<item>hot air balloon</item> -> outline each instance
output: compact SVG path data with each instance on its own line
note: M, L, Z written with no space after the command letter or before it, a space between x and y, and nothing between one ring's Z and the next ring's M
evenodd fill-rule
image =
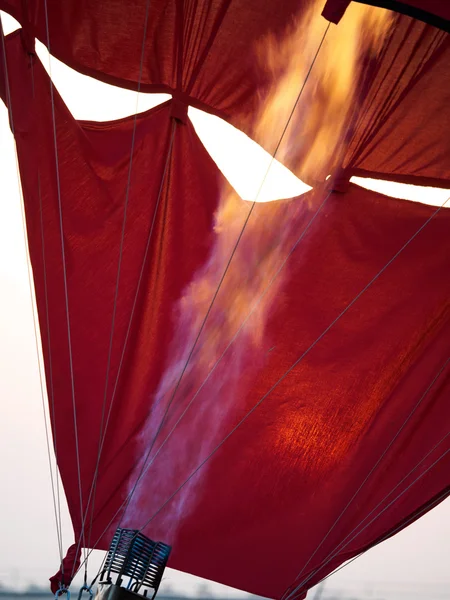
M365 55L355 88L355 103L339 135L339 149L326 164L304 166L323 120L319 112L297 123L286 164L312 189L302 197L271 203L241 203L233 230L217 211L227 182L198 137L188 115L188 106L207 111L254 136L254 115L269 86L267 74L256 66L254 49L267 34L276 39L312 5L308 0L109 0L0 0L0 8L19 21L21 29L1 39L0 94L7 107L18 155L44 359L54 449L76 537L51 585L64 592L83 560L82 548L107 550L123 531L171 546L170 567L266 597L298 599L340 565L405 528L450 494L450 277L450 210L396 199L357 186L349 180L357 176L450 189L450 6L438 0L370 1L389 15L390 23L375 54ZM87 122L74 119L35 53L35 38L45 44L52 55L79 72L111 84L144 93L169 93L172 99L144 113L109 122ZM302 111L314 100L310 83L321 48L340 27L354 4L348 0L323 0L318 14L324 30L296 89ZM289 223L289 235L280 246L285 254L272 264L271 249L279 243L272 212ZM250 303L238 284L248 269L261 274ZM218 231L225 232L223 270L214 270L211 258ZM267 224L255 248L246 238L256 219ZM225 289L239 305L240 322L221 301ZM263 332L259 335L260 308L267 300Z

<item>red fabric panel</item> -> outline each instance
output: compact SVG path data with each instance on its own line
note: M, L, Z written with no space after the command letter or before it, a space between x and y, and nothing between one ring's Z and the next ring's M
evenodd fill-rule
M104 387L110 331L133 125L133 119L129 118L110 124L75 122L55 91L59 168L64 225L78 426L81 437L88 435L80 447L81 473L86 486L82 491L86 502L95 466ZM167 181L163 191L140 295L110 426L115 433L105 441L101 474L109 490L106 495L98 489L98 506L102 504L132 467L130 455L120 454L120 449L148 410L150 396L158 381L165 358L165 349L171 337L171 299L179 297L194 269L206 259L219 186L224 180L190 126L178 125L176 131L174 149ZM81 524L71 392L66 387L70 380L55 163L49 80L39 61L34 62L34 101L29 57L24 54L19 34L12 34L7 40L14 123L26 205L29 242L32 253L50 403L53 390L56 406L55 445L75 532L79 532ZM171 129L170 104L164 104L138 117L117 313L110 381L114 383L125 337L168 148ZM39 187L42 195L45 250L45 282L42 250ZM45 283L48 289L50 337L48 341L45 301ZM120 489L115 501L120 501Z
M258 0L151 0L140 90L174 93L179 104L190 104L220 116L252 135L252 119L267 82L255 59L255 45L268 32L282 33L295 16L300 16L309 0L294 0L262 2ZM446 182L450 180L449 153L450 89L448 67L450 60L450 36L442 31L408 16L398 15L393 32L381 57L372 67L362 95L362 106L355 114L357 128L343 165L371 172L386 173L395 179L402 178L414 183L417 178ZM145 20L146 0L134 0L124 5L123 0L90 0L83 2L48 0L50 46L53 54L75 69L104 81L135 89L139 78L143 29ZM43 0L0 0L0 6L24 23L26 47L30 48L32 35L47 43ZM296 115L303 115L311 106L311 88L307 88L297 108ZM298 155L293 152L289 167L295 171L301 161L301 152L309 145L300 139ZM441 5L415 0L417 4L439 15L449 10ZM326 6L328 12L340 7L334 3Z
M412 183L415 177L434 179L437 186L450 180L450 136L445 134L450 128L450 35L408 17L398 17L393 31L380 59L372 68L371 82L357 117L344 166L387 175L394 179L404 179L409 176Z
M450 288L450 211L443 209L216 453L185 490L154 519L144 533L173 544L172 567L268 597L279 597L288 588L402 425L448 357L450 334L449 308ZM229 361L224 361L207 384L141 484L128 524L139 528L193 471L198 448L205 457L292 365L433 213L433 207L390 199L351 185L347 193L333 195L287 264L289 276L273 310L260 352L262 367L253 355L246 357L230 411L220 416L221 396L218 391L226 389ZM166 363L174 326L173 307L185 286L207 258L213 237L212 222L223 180L189 124L177 126L168 177L164 187L144 277L103 452L91 540L97 540L124 498L137 473L134 467L142 447L138 436L152 407L152 399ZM103 124L75 122L56 93L55 102L60 183L67 268L83 504L95 469L133 118ZM80 535L80 513L53 141L49 80L38 60L34 66L34 100L29 63L18 34L7 39L13 113L50 400L55 399L54 441L77 539ZM319 568L336 546L421 460L420 466L396 491L401 491L450 447L450 436L422 460L448 432L450 380L448 366L400 433L383 460L306 568L304 577L319 567L309 586L346 559L368 547L400 525L449 486L450 453L330 563ZM167 103L138 117L110 381L117 371L172 129ZM283 205L301 233L321 199L318 192L299 214L297 198ZM160 439L191 397L181 395ZM270 218L270 204L259 204L251 218ZM107 549L117 520L96 546ZM44 289L48 289L48 323ZM44 269L41 222L45 247Z
M343 150L330 157L330 165L325 165L318 179L322 181L335 169L344 168L349 175L364 172L367 176L378 177L420 185L433 185L437 187L450 187L450 136L446 135L450 127L450 35L446 32L404 15L396 15L384 46L378 57L367 58L361 71L360 80L354 83L358 91L349 116L349 127ZM314 186L314 181L309 181L302 170L303 158L322 123L313 119L306 136L299 136L298 149L290 153L287 166L301 178ZM315 100L314 69L298 104L294 118L299 120L298 129L302 131L300 120L302 115L307 114Z
M255 68L255 43L269 31L276 32L282 30L309 0L286 0L281 7L279 2L252 0L134 0L125 3L121 0L102 0L72 1L47 0L50 46L52 54L76 70L106 82L136 89L139 76L146 9L148 4L148 23L141 81L141 91L177 93L183 97L189 97L189 103L229 118L238 113L251 113L257 100L257 89L262 82L261 75ZM22 0L0 0L0 9L10 13L47 46L44 0L27 0L25 15Z

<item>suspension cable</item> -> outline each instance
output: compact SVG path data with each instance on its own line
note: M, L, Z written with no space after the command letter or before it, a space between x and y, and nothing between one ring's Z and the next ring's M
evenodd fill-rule
M61 564L63 555L62 544L61 512L60 508L59 492L58 469L56 465L56 485L57 491L55 494L55 480L53 473L49 436L49 432L47 422L45 404L44 379L40 357L39 346L39 337L35 309L35 296L33 292L34 287L30 270L30 261L27 230L24 208L24 200L20 177L20 173L16 146L15 155L15 162L21 212L22 228L25 252L29 293L33 324L34 336L39 379L41 402L42 407L46 442L47 455L50 478L58 548ZM8 112L10 117L10 125L14 141L14 145L16 145L12 101L10 90L8 65L5 39L1 23L1 14L0 16L0 35L2 42L3 59L5 76L5 88ZM30 56L31 70L32 86L33 98L34 96L34 87L33 64L32 59ZM39 198L41 201L40 184L40 179L38 173L38 188ZM56 442L56 427L55 429L55 444Z
M196 474L204 465L220 448L228 439L247 419L272 392L289 374L314 347L353 305L385 271L430 222L445 206L450 199L450 196L444 203L435 210L432 214L382 268L354 298L320 335L302 354L269 390L246 414L241 420L213 450L197 467L188 477L169 497L151 517L144 524L139 531L142 531L172 499ZM94 546L96 546L98 542L111 525L117 515L129 498L119 507L103 532L97 540Z
M294 114L316 61L330 27L331 23L328 23L306 75L276 146L257 192L238 236L226 265L201 324L195 339L168 403L159 425L147 452L146 452L142 467L129 496L125 499L126 504L120 520L121 523L138 485L141 480L149 458L157 438L166 420L168 413L194 352L205 326L212 309L240 242L268 175Z
M406 419L380 456L376 463L372 468L339 516L322 541L308 561L308 564L328 536L332 530L367 482L404 428L444 370L450 361L450 357L448 357L444 364L427 388ZM162 448L168 440L181 420L189 409L193 402L200 392L238 335L266 292L273 282L274 277L248 315L241 326L211 370L206 378L198 389L186 408L181 415L156 452L147 468L151 467ZM293 248L275 276L276 277L283 267L295 248ZM297 575L296 580L300 577L306 567L306 564L301 572ZM327 196L320 208L322 207L328 197ZM313 218L318 214L316 213Z
M366 549L334 570L314 585L318 585L348 566L362 556L385 541L397 534L400 531L410 525L413 521L417 520L425 514L437 506L442 501L446 499L450 494L450 490L446 489L443 493L439 494L433 501L423 507L395 528L389 532L374 544Z
M61 192L59 168L59 164L54 97L54 87L51 72L51 51L49 30L48 11L47 0L44 0L44 6L47 46L49 54L49 75L53 133L53 140L55 156L55 167L59 221L59 226L61 241L61 255L62 261L66 320L69 362L71 393L75 442L77 473L79 496L81 522L83 522L83 496L81 474L81 468L79 452L79 443L76 404L72 347L70 318L69 299L65 250L64 233ZM83 539L83 545L85 548L84 535L84 531L82 528L81 535Z
M440 455L426 470L422 472L403 490L365 525L362 529L356 532L351 539L334 554L328 556L325 562L321 564L318 568L296 587L293 593L289 594L286 599L291 599L295 593L303 587L314 575L334 558L338 552L342 551L346 547L359 535L387 510L413 486L417 482L424 476L439 462L450 452L450 447ZM397 488L411 476L432 453L450 436L450 429L416 464L385 496L372 510L346 537L338 546L338 547L361 526L368 517L384 502L388 499ZM147 526L187 482L187 479L164 503L146 522L139 530L141 533ZM190 475L191 479L211 455L210 456ZM446 489L444 494L440 497L442 498L450 494L450 490ZM397 532L406 525L403 524L398 527ZM392 532L387 534L385 540L393 534ZM417 518L415 513L411 520ZM430 508L426 507L424 512ZM353 559L354 561L360 554ZM370 549L368 547L364 552ZM99 539L103 536L104 532Z
M447 358L447 359L410 412L406 418L370 470L345 506L326 533L305 564L294 580L294 582L299 579L318 551L322 546L330 534L336 526L370 478L375 472L386 455L401 433L422 403L424 399L449 363L450 357Z
M186 408L173 427L155 454L143 473L140 474L142 478L152 465L157 456L176 428L200 392L203 387L239 334L270 288L305 235L331 195L331 190L322 202L293 246L277 271L265 288L240 327L233 337L220 357L212 368L207 377L198 389ZM127 502L128 497L116 512L101 535L99 539L103 536L119 512ZM91 584L91 588L102 569L102 565L97 575ZM101 564L104 564L107 555Z
M100 448L100 454L101 454L105 440L113 403L115 396L115 392L117 388L120 371L125 354L128 338L131 331L131 327L139 293L141 283L143 278L145 265L146 264L154 225L156 218L156 211L161 198L166 174L170 161L176 127L175 120L172 125L172 132L165 166L161 180L159 191L151 228L147 239L147 243L143 259L139 278L136 290L126 335L122 351L121 358L110 405L107 416L103 435ZM93 522L93 515L95 499L95 487L94 494L88 539L88 548L90 544ZM98 477L99 462L98 460L95 477Z
M186 408L173 427L153 457L150 463L141 475L142 478L152 465L157 456L184 416L207 381L223 358L226 353L238 336L263 298L267 293L277 277L286 264L288 260L295 250L324 206L332 192L329 192L306 226L293 246L285 259L275 274L271 279L265 288L247 316L220 357L212 368L207 377L198 389ZM97 541L95 546L107 531L119 512L124 506L129 498L127 498L118 509ZM103 567L101 566L97 575L92 582L90 588L94 584ZM106 558L106 554L102 564L104 564Z
M275 389L293 370L328 332L348 311L357 301L384 272L404 250L443 208L450 199L450 196L442 205L438 207L426 221L408 240L400 249L353 299L333 321L300 356L285 372L269 390L260 399L233 428L201 463L197 467L188 477L169 497L153 515L144 524L139 531L142 531L155 517L172 499L196 474L206 463L222 446L262 403Z
M151 236L156 217L156 207L150 233L147 239L147 243L141 267L141 270L136 290L133 305L130 316L127 332L125 339L114 387L111 403L106 422L105 431L102 442L103 445L111 412L112 405L117 387L120 372L124 357L128 339L131 329L132 322L140 288L141 283L148 254L150 248ZM169 166L174 138L177 125L175 119L172 125L172 134L171 138L165 166L161 180L158 196L157 205L159 203L162 193L167 170ZM89 585L90 590L95 583L103 569L103 566L106 560L107 555L106 553L100 567L96 575ZM108 523L107 527L100 536L103 537L112 522L126 503L127 498L115 513L112 520ZM92 518L91 520L88 543L89 547L92 531ZM89 551L88 556L96 546L100 538L94 543L94 547ZM82 564L77 571L78 572Z
M125 507L120 519L121 524L132 497L144 473L148 459L164 423L171 405L205 325L214 303L241 239L272 165L274 161L299 102L306 84L313 68L330 27L330 23L328 23L302 85L272 156L260 186L242 227L224 271L217 287L190 352L181 374L178 380L174 391L169 401L159 426L144 459L143 465L132 489L124 501L117 510L103 532L94 544L94 548L106 532L119 513ZM306 229L308 229L328 198L327 197L311 220ZM270 286L285 264L286 260L270 283ZM302 236L300 238L291 250L290 255L295 249ZM267 287L263 294L267 293ZM97 579L99 572L93 582ZM261 297L258 302L263 298Z
M267 285L256 301L240 326L222 353L213 366L172 428L162 443L158 448L156 452L142 474L142 478L153 464L160 452L190 408L212 375L251 317L262 301L296 249L323 208L331 195L330 190L320 205L292 247L276 272L272 277Z
M324 562L299 584L295 588L292 592L285 596L286 600L291 600L299 590L311 580L317 572L328 564L357 537L364 531L399 499L407 492L439 462L450 453L450 448L441 453L437 459L422 472L396 496L380 511L367 523L358 531L342 546L342 541L333 552L327 558ZM393 489L385 498L380 501L376 508L386 500L392 493L399 486L431 455L442 442L450 436L450 429L440 440L416 465ZM347 537L349 537L360 525L365 519L357 525ZM446 495L450 491L446 489ZM401 524L400 529L404 526Z
M58 463L57 436L57 426L55 412L53 373L51 346L50 323L47 277L47 272L45 250L44 225L43 216L42 196L40 170L38 165L38 191L40 219L41 241L43 268L43 277L45 306L47 343L49 356L50 402L51 409L49 415L53 433L53 442L56 463L55 467L56 479L56 489L57 519L59 527L59 538L61 566L61 573L64 578L63 551L62 524L61 510L60 487ZM30 56L33 101L35 97L34 64L34 58ZM46 425L46 436L47 434L47 423Z
M444 203L435 210L432 214L382 268L354 298L332 322L300 356L278 380L246 414L237 424L193 471L187 478L166 500L160 507L144 524L139 530L141 533L147 526L173 498L197 473L206 463L250 416L274 390L303 359L328 332L346 313L355 303L370 287L419 234L444 207L450 199L450 196ZM124 505L123 503L116 512L102 533L97 540L94 546L96 545L106 532Z
M93 523L99 466L114 398L114 393L112 397L105 425L106 403L108 392L116 316L119 292L124 243L131 182L138 113L138 106L143 70L149 14L150 0L146 0L145 12L138 81L137 87L135 112L134 116L129 160L127 181L123 214L121 235L115 288L109 342L102 408L96 464L85 511L82 520L82 531L84 531L85 523L89 510L91 498L92 502L88 538L89 547ZM156 202L152 224L149 235L149 239L151 238L156 215L159 203L160 193ZM85 584L87 577L88 561L85 563ZM140 283L139 279L136 296L138 292ZM128 325L130 330L132 316ZM77 551L81 540L80 536ZM126 345L125 340L124 349Z

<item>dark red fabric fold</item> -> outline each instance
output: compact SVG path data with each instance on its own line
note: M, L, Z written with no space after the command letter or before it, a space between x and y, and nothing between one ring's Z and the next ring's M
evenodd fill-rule
M62 589L71 584L71 575L76 572L80 565L81 549L78 543L74 543L68 549L66 555L60 568L57 573L50 578L50 582L51 591L56 594L58 590Z
M449 164L450 148L450 137L443 134L450 126L450 35L418 21L405 17L399 17L380 57L372 67L370 73L370 84L366 84L365 96L355 117L349 146L344 162L345 167L384 175L391 179L421 184L420 179L450 180Z

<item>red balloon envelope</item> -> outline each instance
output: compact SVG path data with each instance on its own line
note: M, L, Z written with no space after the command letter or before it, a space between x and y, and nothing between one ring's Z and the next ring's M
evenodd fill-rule
M127 523L173 545L169 566L266 597L300 596L340 564L402 529L450 493L449 314L450 282L450 210L393 199L349 183L344 193L333 192L310 224L327 193L320 185L308 197L282 201L286 214L303 238L285 264L288 275L273 305L259 356L243 355L238 386L226 389L238 337L229 355L212 374L140 482ZM78 544L106 550L122 515L121 508L137 478L144 449L142 436L171 353L176 327L175 312L183 292L210 255L214 240L214 216L226 182L185 116L188 103L238 124L256 106L258 90L265 84L253 68L249 48L268 30L281 31L304 2L151 1L141 90L172 93L175 99L137 116L104 123L75 121L59 95L32 49L34 37L47 41L44 2L0 1L0 7L19 19L24 29L5 37L6 55L1 57L0 89L16 138L45 364L55 450L74 527L76 546L70 550L64 573L71 572ZM397 22L373 71L342 166L347 178L354 173L450 188L449 87L450 43L446 32L436 27L448 23L444 3L411 1L391 5L411 7ZM136 89L146 2L47 2L52 53L72 67L107 82ZM82 527L97 466L100 430L109 411L108 431L101 451L92 524ZM193 392L178 395L161 432L161 442L191 400L197 381L185 383ZM346 3L328 2L324 14L337 21ZM115 317L106 406L104 399L113 310ZM270 218L270 205L257 204L254 218ZM126 223L121 253L124 201L128 196ZM119 292L116 299L117 262L122 256ZM130 147L135 134L131 172Z

